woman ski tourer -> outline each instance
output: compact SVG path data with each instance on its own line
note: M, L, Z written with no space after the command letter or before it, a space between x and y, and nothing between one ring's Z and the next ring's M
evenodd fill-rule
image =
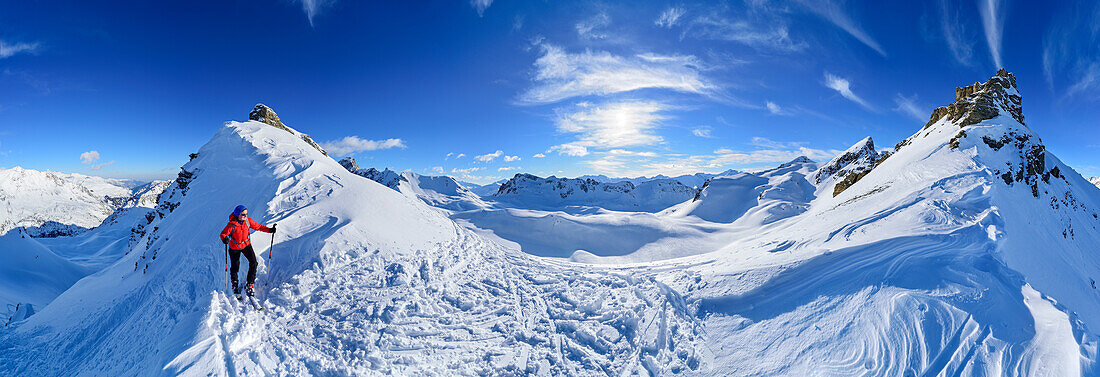
M271 233L275 232L276 225L264 226L247 217L247 207L238 204L230 216L228 223L220 234L221 241L228 245L231 263L231 270L230 274L234 293L239 296L241 288L238 282L239 260L242 254L246 257L249 263L246 284L246 291L248 296L254 296L254 286L257 269L257 259L250 240L250 229Z

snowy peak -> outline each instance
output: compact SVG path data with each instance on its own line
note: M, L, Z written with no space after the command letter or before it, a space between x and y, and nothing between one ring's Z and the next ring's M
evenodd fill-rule
M352 173L377 182L394 190L400 191L399 185L403 182L408 182L408 179L400 174L389 169L380 170L373 168L360 169L353 158L347 157L339 161L340 165Z
M982 121L996 117L1003 112L1016 120L1021 124L1025 124L1022 109L1022 99L1016 86L1016 80L1013 74L1008 72L1002 68L984 84L976 82L971 85L963 87L955 87L956 97L955 102L947 106L940 107L934 110L929 121L924 127L927 128L946 116L952 123L958 122L960 127L976 124Z
M593 206L611 210L625 210L647 212L658 211L692 198L696 190L673 179L655 179L635 184L629 181L613 182L601 182L591 178L581 179L559 178L554 176L543 178L530 174L520 173L501 185L494 197L523 207L548 209L570 206Z
M822 166L814 173L813 178L814 182L819 184L833 177L843 177L850 173L857 173L865 170L869 170L871 166L878 157L879 153L875 149L874 143L871 137L867 137L849 148Z
M1090 183L1091 183L1100 188L1100 177L1092 177L1088 179Z
M261 103L255 105L254 109L249 114L249 120L258 121L283 130L297 136L311 146L327 156L327 152L308 135L296 131L283 124L274 110Z
M9 169L0 169L0 234L19 227L27 228L28 234L35 237L69 235L97 226L112 213L114 208L107 197L96 194L86 186L49 171L40 171L16 167Z

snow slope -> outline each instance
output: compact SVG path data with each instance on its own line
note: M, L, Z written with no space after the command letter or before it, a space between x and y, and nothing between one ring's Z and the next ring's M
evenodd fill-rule
M184 168L178 180L162 195L151 228L120 261L80 281L35 315L0 333L0 370L19 375L129 375L162 374L233 376L256 375L472 375L492 372L543 375L605 375L612 372L662 373L703 369L708 358L701 330L676 294L651 278L621 275L610 269L576 269L572 264L540 259L494 244L452 222L439 210L348 171L289 131L257 122L227 123ZM258 222L280 224L272 261L261 266L261 297L271 309L262 315L224 296L223 250L215 237L233 206L244 203ZM266 233L253 236L258 251L266 255L271 241Z
M35 308L40 308L62 292L86 274L88 270L59 256L33 238L17 230L0 236L0 269L0 313L8 313L15 310L15 304L30 304Z
M30 230L33 235L55 231L63 233L74 233L96 226L113 212L113 208L104 199L84 186L51 172L44 172L17 167L8 169L0 169L0 235L16 227L43 228Z
M1100 177L1093 177L1089 178L1089 180L1090 182L1100 188Z
M841 194L817 196L805 213L759 228L716 252L678 261L695 266L664 277L691 302L696 302L709 334L722 334L721 339L711 339L717 367L731 374L800 375L1033 375L1056 376L1098 375L1096 329L1100 329L1100 295L1093 284L1100 271L1095 245L1100 244L1100 195L1085 180L1048 153L1032 130L1021 123L1014 77L1003 71L982 86L960 90L954 111L935 113L929 125L899 145L895 152ZM976 106L993 102L994 116L966 124Z

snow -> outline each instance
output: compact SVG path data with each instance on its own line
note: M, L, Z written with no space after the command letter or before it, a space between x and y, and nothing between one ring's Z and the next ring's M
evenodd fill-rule
M82 185L52 173L14 167L9 169L0 169L0 235L18 227L27 227L31 228L54 224L72 225L74 231L95 227L113 212L113 208L103 198Z
M1100 188L1100 177L1093 177L1089 178L1089 180L1090 182Z
M186 375L221 375L476 374L494 370L537 375L604 375L611 371L638 373L699 370L708 358L703 332L677 295L652 277L620 274L613 268L589 268L535 257L491 242L449 220L443 211L348 171L291 133L256 122L226 124L183 169L187 173L162 195L150 230L117 263L81 280L35 314L0 334L0 369L20 374L131 375L157 371ZM261 298L270 309L267 313L254 312L224 295L224 256L216 237L228 212L240 202L250 207L250 214L261 223L280 223L271 262L261 266ZM252 237L259 253L267 255L271 242L264 233Z
M40 241L8 233L0 242L22 250L18 273L70 268L78 279L86 269L99 269L78 281L42 281L41 293L6 300L43 303L15 313L0 335L0 371L15 375L512 375L645 376L792 375L999 375L1066 376L1098 375L1100 244L1100 191L1047 150L1033 130L1002 110L1002 115L963 127L945 117L916 132L884 159L868 138L848 149L852 156L818 164L803 158L764 171L711 176L688 196L658 209L666 189L642 190L643 183L518 176L501 187L502 195L479 196L452 179L385 170L357 175L303 141L298 133L256 122L228 123L190 161L152 209L134 208L117 213L116 221L79 236ZM259 299L270 309L261 313L225 295L224 251L215 238L229 210L244 203L259 223L279 223L278 235L254 234L253 241L261 255ZM113 243L134 220L125 249ZM842 174L848 188L833 191Z

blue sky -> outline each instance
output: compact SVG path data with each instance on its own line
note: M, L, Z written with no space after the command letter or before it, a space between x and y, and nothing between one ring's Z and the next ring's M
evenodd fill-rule
M448 175L480 183L508 177L517 172L565 176L588 174L627 176L704 172L772 166L803 154L821 161L869 135L884 149L917 131L934 108L952 102L954 87L988 79L1000 65L1017 75L1027 120L1052 152L1087 176L1100 174L1100 3L1091 1L1044 3L1002 0L902 2L808 1L655 2L463 1L398 2L229 0L182 2L17 1L0 4L0 165L145 179L170 177L226 120L244 120L254 103L267 103L289 125L310 134L338 156L351 155L363 165Z

